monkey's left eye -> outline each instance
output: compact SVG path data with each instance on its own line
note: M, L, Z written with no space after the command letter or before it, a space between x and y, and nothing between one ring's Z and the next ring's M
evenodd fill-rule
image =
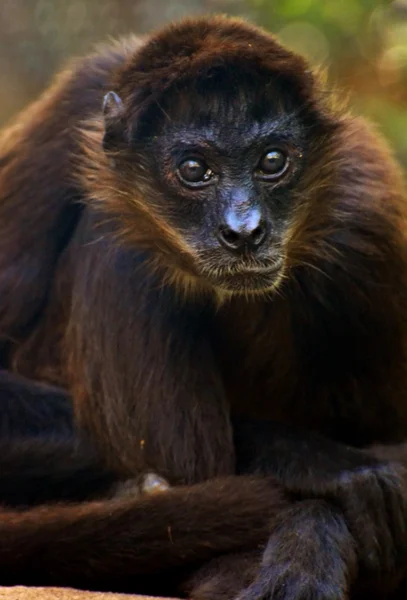
M276 179L282 176L286 171L289 164L288 155L279 149L271 149L262 157L258 165L256 174L260 177L266 179Z
M191 158L183 161L178 167L178 172L179 176L184 183L194 186L208 183L213 176L213 172L202 159L195 158Z

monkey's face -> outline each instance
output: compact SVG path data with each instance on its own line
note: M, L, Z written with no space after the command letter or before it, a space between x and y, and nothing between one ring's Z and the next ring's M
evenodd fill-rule
M298 201L295 191L298 179L301 175L307 144L306 125L291 100L287 102L277 84L234 87L229 84L227 91L223 80L220 91L215 80L210 89L199 87L166 98L144 123L143 153L147 160L146 165L156 183L155 204L159 203L159 213L181 238L199 277L220 290L233 293L256 293L274 289L284 277L286 263L286 238Z
M131 237L139 247L147 247L157 259L154 264L167 267L187 282L194 281L227 293L263 293L276 288L290 266L295 265L294 256L303 242L302 227L317 203L308 202L328 183L330 158L325 151L334 121L315 78L305 60L281 46L273 37L240 21L217 18L187 20L156 35L123 65L114 85L123 98L108 93L104 106L105 128L103 147L119 155L122 148L128 159L125 174L114 157L112 163L118 167L108 188L124 189L125 233L136 231ZM316 222L311 217L308 222L308 248L312 245ZM322 162L323 169L325 181L319 177ZM139 213L134 224L134 210Z

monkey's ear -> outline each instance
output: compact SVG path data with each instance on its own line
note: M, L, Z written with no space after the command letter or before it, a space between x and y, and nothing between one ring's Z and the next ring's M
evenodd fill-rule
M106 150L112 150L125 142L125 133L124 106L122 100L114 91L110 91L104 96L103 103L103 113L105 129L105 133L103 139L103 148Z

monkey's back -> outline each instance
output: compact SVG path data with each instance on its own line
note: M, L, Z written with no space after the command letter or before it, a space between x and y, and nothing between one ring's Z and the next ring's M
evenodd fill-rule
M11 342L23 336L44 305L57 260L73 233L81 212L82 191L75 177L75 162L80 151L80 128L82 121L102 111L103 96L108 88L111 75L141 43L134 35L120 41L98 47L94 53L80 60L75 60L56 76L53 83L39 98L16 117L0 136L0 360Z

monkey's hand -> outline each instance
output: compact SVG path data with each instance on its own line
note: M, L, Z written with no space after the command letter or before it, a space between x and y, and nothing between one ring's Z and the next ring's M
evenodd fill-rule
M343 447L329 449L320 447L319 453L309 455L309 463L301 465L301 460L294 464L280 478L287 490L302 498L318 497L323 498L342 509L350 531L355 539L359 564L362 569L375 574L379 571L384 574L393 572L405 556L407 537L407 505L406 490L407 474L405 469L401 464L379 461L363 452L355 449Z
M354 540L340 511L321 500L303 500L280 512L273 524L271 536L265 550L257 573L251 584L236 596L236 600L348 600L351 585L355 581L358 569Z
M360 569L371 576L380 573L384 575L392 572L405 560L407 545L407 471L401 463L380 458L369 452L346 446L307 432L272 424L262 425L252 425L236 428L236 445L238 452L238 464L244 464L243 470L248 472L259 471L274 475L285 488L296 499L323 499L331 505L341 509L355 542Z
M381 572L387 574L393 572L406 556L407 540L407 507L406 488L407 474L405 468L396 463L376 462L372 463L362 455L358 464L356 455L354 466L343 469L326 480L321 479L315 487L315 493L321 493L324 497L341 506L350 530L354 537L361 567L373 573Z
M196 572L187 584L188 597L194 600L290 600L344 600L349 598L349 590L356 577L357 571L357 560L354 541L340 509L336 509L323 500L303 500L282 508L271 521L271 536L265 550L257 550L249 554L229 555L218 557Z

